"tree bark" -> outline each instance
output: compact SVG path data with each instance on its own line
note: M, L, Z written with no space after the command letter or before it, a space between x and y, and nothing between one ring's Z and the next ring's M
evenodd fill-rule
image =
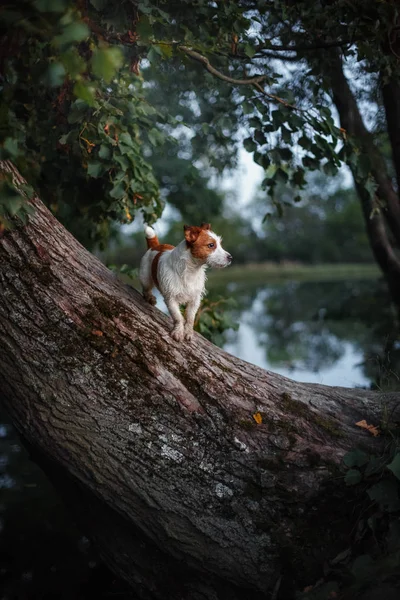
M291 598L294 589L314 582L320 576L323 562L348 546L349 528L348 496L341 475L342 456L355 445L378 449L380 442L354 425L361 418L379 425L383 408L397 419L399 395L299 383L263 370L223 352L197 334L193 343L175 344L169 335L170 321L161 312L145 303L139 293L119 281L102 263L83 249L35 196L29 223L5 232L0 240L0 384L5 405L18 430L97 546L102 557L146 599L264 599L279 590L282 598ZM11 164L2 162L0 170L12 172L17 185L23 181Z
M366 189L358 180L355 168L353 164L348 165L352 171L358 195L360 199L370 242L375 258L386 278L391 296L396 305L400 308L400 261L393 247L385 225L385 220L393 237L400 245L400 207L399 198L394 189L384 159L375 145L372 136L365 126L356 100L351 90L344 73L341 57L338 52L330 52L329 61L326 65L333 101L338 111L341 125L348 133L359 141L361 149L370 160L371 172L378 186L376 193L377 197L382 201L382 207L378 210Z
M393 163L395 169L397 181L397 185L398 193L400 190L400 82L396 77L392 77L388 82L382 82L382 95L390 143L392 151ZM400 211L400 202L398 202L399 206Z

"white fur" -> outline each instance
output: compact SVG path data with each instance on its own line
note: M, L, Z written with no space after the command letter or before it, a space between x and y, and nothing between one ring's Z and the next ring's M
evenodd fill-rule
M155 232L153 228L147 225L145 225L144 229L145 237L149 239L156 237L156 236Z
M208 256L206 261L194 258L184 239L174 250L165 250L159 259L157 275L159 287L174 323L171 335L177 341L188 340L192 339L194 322L196 314L200 305L201 299L205 292L206 270L207 266L221 268L228 266L231 261L231 256L221 247L221 238L214 233L206 232L216 240L217 248ZM139 273L139 278L143 288L143 295L148 302L155 305L155 299L151 292L155 284L152 277L152 261L159 252L149 249L142 258ZM155 232L151 227L145 226L146 239L155 237ZM181 313L179 308L180 304L186 304L185 319Z

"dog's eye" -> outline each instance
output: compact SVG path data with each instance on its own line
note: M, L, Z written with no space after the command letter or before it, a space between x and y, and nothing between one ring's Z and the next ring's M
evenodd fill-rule
M214 243L210 243L209 245L208 243L208 248L214 248L215 246L215 244Z

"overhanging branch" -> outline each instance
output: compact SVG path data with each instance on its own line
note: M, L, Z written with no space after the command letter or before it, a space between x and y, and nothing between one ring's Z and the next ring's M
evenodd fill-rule
M222 73L210 64L208 58L189 48L185 46L179 46L178 48L191 58L202 64L206 70L216 77L231 84L236 85L250 85L259 84L266 79L266 75L257 76L249 78L243 79L236 79L226 75Z

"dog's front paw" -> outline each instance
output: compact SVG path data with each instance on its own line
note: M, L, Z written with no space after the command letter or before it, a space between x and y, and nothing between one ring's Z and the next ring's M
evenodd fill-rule
M187 341L191 341L193 338L193 328L191 327L185 327L184 332L184 339Z
M183 327L174 327L171 332L171 336L175 341L179 342L183 341L184 337L184 331Z
M153 294L149 293L145 294L143 294L145 301L154 306L154 304L155 306L157 301L155 296Z

